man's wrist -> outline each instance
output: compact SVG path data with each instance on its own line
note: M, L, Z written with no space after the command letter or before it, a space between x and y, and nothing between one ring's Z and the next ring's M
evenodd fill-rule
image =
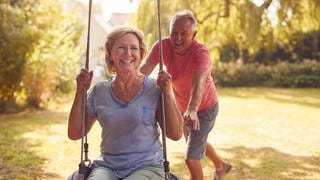
M188 113L189 112L197 112L198 110L198 108L190 106L187 108Z

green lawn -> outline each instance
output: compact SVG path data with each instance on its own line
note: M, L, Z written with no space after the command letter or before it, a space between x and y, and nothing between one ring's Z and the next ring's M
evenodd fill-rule
M215 147L220 156L234 165L232 172L226 176L225 180L240 179L309 179L316 180L320 178L320 89L289 89L245 88L219 88L220 110L214 130L209 136L209 140ZM54 108L50 111L28 111L18 114L0 116L0 179L65 179L72 171L77 169L80 157L80 141L72 141L67 138L67 118L70 105L70 100L62 105ZM175 142L168 140L168 155L172 171L183 179L187 179L187 171L183 161L185 144L182 140ZM89 157L93 160L99 153L100 129L96 124L89 135ZM209 161L205 159L204 164L206 179L210 179L213 169Z

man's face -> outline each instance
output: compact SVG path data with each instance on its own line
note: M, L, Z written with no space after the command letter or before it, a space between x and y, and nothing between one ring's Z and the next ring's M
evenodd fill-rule
M174 51L178 54L184 54L188 49L191 45L192 41L195 36L196 32L193 30L191 21L187 18L179 18L181 19L177 19L172 26L172 29L170 35L171 42L174 48Z

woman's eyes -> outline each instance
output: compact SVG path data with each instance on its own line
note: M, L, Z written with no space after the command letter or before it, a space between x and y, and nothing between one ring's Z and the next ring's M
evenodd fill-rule
M137 47L128 47L130 48L123 46L119 46L117 49L124 52L124 51L128 51L129 48L131 52L138 52L139 50L139 48Z

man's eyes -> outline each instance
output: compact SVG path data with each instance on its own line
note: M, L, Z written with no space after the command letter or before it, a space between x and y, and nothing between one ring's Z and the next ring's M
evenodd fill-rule
M175 36L181 35L182 36L186 35L186 32L173 32L172 35Z

